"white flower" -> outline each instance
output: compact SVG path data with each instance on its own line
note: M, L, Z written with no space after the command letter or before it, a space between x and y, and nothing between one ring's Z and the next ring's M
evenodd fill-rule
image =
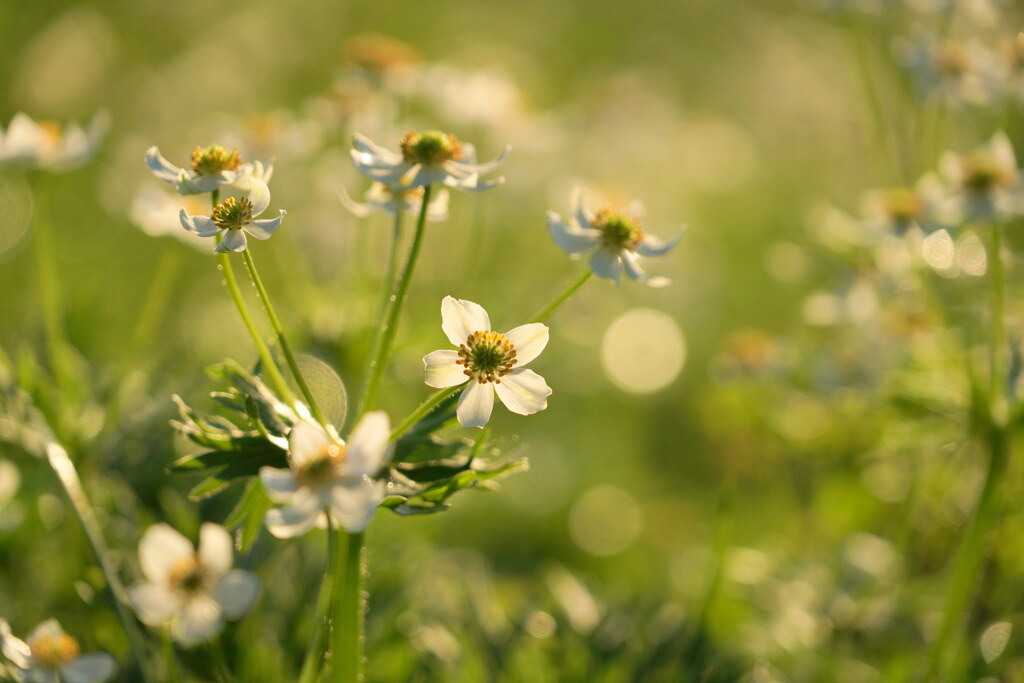
M26 114L18 112L12 119L7 131L0 130L0 165L18 165L30 168L42 168L56 171L69 170L83 165L94 156L109 126L109 116L104 112L97 113L87 128L83 129L79 124L72 122L62 129L59 125L47 122L36 122Z
M351 533L361 532L370 523L383 496L384 482L373 480L381 468L389 449L390 425L387 415L381 410L365 414L353 431L347 444L326 433L320 427L305 421L297 423L289 434L289 469L262 467L259 474L272 501L288 506L268 511L265 520L270 533L279 538L289 538L306 533L315 525L326 526L328 519L335 528L340 527Z
M400 152L387 151L360 134L354 135L354 149L350 152L352 160L359 171L373 180L392 186L419 187L435 184L441 184L458 189L474 191L486 190L505 182L503 177L488 181L481 180L480 176L491 171L501 164L510 149L506 147L498 158L486 164L477 164L475 149L471 144L461 142L453 135L437 131L428 131L421 134L411 131L400 140Z
M192 152L190 169L186 170L172 164L162 156L156 146L150 147L146 153L146 162L154 176L165 182L174 184L178 192L183 195L211 192L219 189L222 185L234 183L247 176L251 176L264 182L269 182L274 167L271 163L265 167L261 162L243 163L237 149L229 150L219 145L211 145L204 148L198 147Z
M241 251L246 249L247 241L243 231L258 239L267 239L276 231L287 212L280 209L278 217L271 219L253 220L257 216L262 214L270 204L270 192L266 183L254 175L246 174L233 183L222 185L220 202L209 215L188 215L184 208L179 213L180 224L187 230L202 237L214 236L223 231L223 238L214 250L218 252Z
M407 188L391 186L375 181L366 192L363 203L355 202L342 187L339 193L340 202L354 215L361 218L367 216L374 211L380 211L394 215L400 209L403 213L415 215L420 211L424 192L423 187ZM448 216L449 194L445 188L433 193L427 211L427 220L434 222L445 221Z
M457 410L457 417L461 425L468 427L483 427L488 421L492 411L495 393L509 410L520 415L529 415L545 409L552 391L541 376L523 367L537 357L546 346L549 336L549 328L539 322L522 325L503 334L492 331L488 315L482 307L475 303L446 296L441 306L443 332L459 350L437 350L424 357L425 383L434 388L454 387L470 380L470 384L461 394Z
M548 211L547 218L549 233L556 244L574 258L593 249L589 262L594 273L618 284L623 268L629 277L654 287L661 287L670 284L669 278L648 276L639 265L639 256L651 257L664 255L677 243L683 234L682 230L670 240L664 241L645 234L640 226L639 219L643 212L642 204L634 201L623 213L606 207L593 215L582 203L582 192L577 188L573 193L573 220L566 224L556 212Z
M952 212L953 208L948 193L939 178L933 172L925 175L912 187L898 186L867 191L861 198L861 213L863 220L861 227L879 241L890 235L902 236L915 226L928 233L949 225L955 218Z
M998 61L994 54L977 43L950 39L938 40L924 33L912 43L902 46L904 60L912 75L920 92L924 95L935 98L948 105L957 106L964 104L985 105L1000 95L1002 78Z
M209 248L209 241L194 233L182 230L179 214L182 203L186 204L186 212L199 214L208 209L210 200L196 195L182 196L170 195L157 187L146 185L133 199L130 209L130 218L145 234L155 237L169 236L197 249L205 251Z
M111 679L115 673L115 661L109 654L101 653L81 656L78 642L64 632L57 620L51 618L35 628L25 641L16 638L5 620L0 619L0 650L5 658L26 675L26 680L41 683L96 683Z
M960 220L973 220L986 221L1002 219L1021 212L1020 174L1011 142L1004 132L1000 131L993 136L988 143L962 156L947 151L940 159L940 171L947 183L952 197L958 207Z
M201 526L198 550L181 534L168 525L160 523L150 527L144 534L139 547L139 557L143 573L148 581L136 584L129 590L129 597L140 620L151 627L169 624L173 637L186 646L207 640L221 631L224 620L239 619L250 610L258 595L260 583L258 578L249 571L232 569L232 539L227 530L220 525L205 523Z

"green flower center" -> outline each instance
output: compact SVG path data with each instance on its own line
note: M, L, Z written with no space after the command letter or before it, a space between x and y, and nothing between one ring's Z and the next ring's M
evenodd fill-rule
M516 349L504 334L488 330L473 332L459 348L457 364L464 366L464 374L481 384L489 382L500 383L500 378L510 372L516 364Z
M230 197L223 202L217 205L212 212L211 217L215 224L221 229L234 230L240 229L251 221L253 216L253 205L249 199L245 197L238 199Z
M213 588L214 577L207 567L201 563L197 555L193 554L180 560L172 566L167 579L169 588L172 592L184 594L190 596L209 591Z
M987 194L1000 185L1011 185L1013 180L1002 166L989 153L976 151L964 157L962 164L964 175L964 183L968 191L978 194Z
M884 210L893 221L908 223L918 218L923 210L922 203L916 192L906 187L895 187L883 191L881 195L881 202Z
M460 141L453 135L434 130L420 134L410 130L400 141L400 148L404 159L409 162L431 165L437 165L452 160L459 160L462 156L462 146Z
M235 171L241 166L241 158L237 149L229 150L219 145L211 145L204 148L198 147L191 154L191 167L193 171L202 176L213 176L225 171Z
M598 211L592 224L593 227L601 232L604 246L614 251L634 249L644 237L644 233L637 220L608 208Z
M328 483L339 475L343 469L346 453L346 447L336 443L332 443L325 446L317 456L311 460L296 472L296 480L301 486L316 487Z
M35 663L52 670L58 670L74 661L80 653L80 648L76 640L66 634L62 633L55 636L42 636L32 640L28 644Z

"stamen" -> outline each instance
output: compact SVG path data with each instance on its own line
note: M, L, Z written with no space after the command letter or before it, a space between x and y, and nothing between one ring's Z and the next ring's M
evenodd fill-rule
M491 382L500 383L502 377L512 371L517 362L515 346L503 334L488 330L473 332L459 348L457 364L464 366L464 374L481 384Z
M199 559L197 555L193 554L177 561L168 573L167 581L170 591L187 595L193 595L203 592L211 588L212 575Z
M73 662L79 656L80 648L76 640L67 634L62 633L55 636L42 636L32 640L28 643L34 661L46 668L56 670Z
M597 212L592 225L596 229L601 231L604 246L614 251L629 250L634 249L644 237L644 233L640 226L639 222L635 219L609 208L604 208Z
M343 471L347 452L345 446L336 443L326 444L316 456L296 472L296 481L303 486L315 487L326 483L340 475Z
M409 162L431 165L437 165L447 161L461 159L463 154L461 142L453 135L434 130L419 134L414 130L406 134L400 141L400 148L404 159Z
M235 171L241 166L241 158L237 149L229 150L219 145L211 145L204 148L197 147L191 154L191 166L193 171L202 176L211 176L216 175L223 171Z
M233 197L230 197L213 209L211 217L215 224L222 229L240 229L252 220L253 203L245 196L237 200Z

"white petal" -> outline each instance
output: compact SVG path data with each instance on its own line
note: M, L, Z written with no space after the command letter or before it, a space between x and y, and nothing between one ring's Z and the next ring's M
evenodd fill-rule
M500 154L493 161L482 164L471 164L473 170L479 174L485 174L493 170L503 163L511 149L511 145L506 145ZM475 149L474 151L474 158L475 156Z
M495 391L502 402L511 412L522 415L527 415L535 413L547 407L547 398L551 395L552 391L541 376L528 369L516 370L501 378L501 382L495 384Z
M531 323L514 328L506 333L506 337L514 345L516 353L516 367L522 367L537 357L547 345L549 338L549 328L541 323Z
M0 653L17 667L24 669L30 665L31 651L30 647L22 640L14 636L7 621L0 618Z
M431 200L428 207L427 219L432 222L439 222L447 219L449 212L449 200L450 194L446 189L440 188L432 193Z
M343 186L339 190L338 197L343 206L356 217L363 218L367 216L371 213L371 209L368 205L354 201Z
M143 573L151 582L162 585L166 584L168 573L176 563L186 558L193 556L195 551L190 541L167 524L160 523L152 526L147 530L140 541L139 556Z
M651 276L645 273L638 263L639 257L633 252L627 251L623 253L622 261L628 276L633 279L644 283L653 288L660 288L671 284L670 278Z
M211 596L200 594L192 598L184 607L172 625L172 635L184 645L189 646L207 640L218 633L222 627L221 609Z
M486 425L492 412L494 399L494 390L491 384L487 383L481 384L474 381L461 393L457 409L457 417L460 424L465 427L482 427Z
M113 677L116 671L115 661L109 654L97 653L76 658L70 665L61 668L61 678L63 683L97 683L108 680Z
M357 533L365 529L372 519L379 504L383 497L384 481L373 482L365 478L358 482L350 484L333 486L332 491L332 497L330 511L332 520L341 525L348 533Z
M159 179L169 183L176 183L180 174L182 173L182 169L173 165L164 158L160 153L157 147L153 146L148 149L145 156L147 164L152 173Z
M391 430L388 415L383 411L374 411L364 415L349 437L346 454L346 476L362 477L364 475L372 477L377 474L383 463L389 447Z
M485 310L477 304L469 301L456 299L447 295L443 300L441 305L442 321L442 328L449 340L456 346L464 344L472 333L478 331L486 331L491 329L489 318Z
M312 528L322 511L319 497L307 488L301 488L292 501L292 505L282 508L269 509L265 517L265 523L271 534L278 538L290 538L306 533Z
M579 228L591 228L594 218L592 214L587 210L583 202L583 189L576 186L573 190L571 200L574 216Z
M1016 173L1017 169L1015 155L1011 141L1004 131L999 131L990 139L989 146L992 154L999 167L1011 173Z
M37 625L29 634L26 640L30 643L40 638L58 638L65 634L57 619L51 618Z
M299 489L294 473L289 469L283 469L267 467L261 467L259 471L260 478L264 485L268 497L275 503L288 503Z
M491 180L482 180L479 176L475 174L468 178L463 180L455 179L449 176L444 182L445 186L453 187L461 190L475 192L485 191L504 184L506 180L504 176L499 177Z
M130 587L128 592L131 603L140 621L151 626L158 626L168 623L173 617L179 608L180 604L178 599L168 590L165 584L140 583Z
M238 619L249 611L258 597L260 586L260 581L253 573L242 570L233 570L223 576L214 591L214 598L221 608L224 617L230 620Z
M637 245L635 249L636 253L646 257L657 257L665 254L677 244L685 232L685 226L680 232L668 240L663 241L653 236L645 236Z
M247 242L242 230L238 229L229 229L224 231L223 239L215 249L218 252L239 252L245 250Z
M453 350L437 350L423 357L425 381L427 385L436 388L445 388L459 385L467 381L468 377L464 372L464 367L456 363L459 357L457 352Z
M302 468L315 459L319 458L325 449L334 442L320 426L304 421L295 424L289 434L289 459L296 468Z
M598 230L588 227L582 229L568 224L562 220L557 213L549 210L547 217L548 231L554 242L569 255L574 257L594 247L600 242L601 234Z
M619 285L621 270L621 257L616 253L609 250L604 247L599 247L591 256L589 260L590 267L596 275L612 280Z
M282 221L287 212L284 210L280 210L278 218L270 219L254 220L244 226L244 230L257 239L267 239L279 228Z
M183 207L179 213L179 220L182 226L191 233L204 237L208 237L213 236L220 232L221 228L208 216L189 216Z
M218 573L227 572L231 568L233 561L233 543L230 533L222 526L211 523L205 523L201 525L198 552L199 558L204 565Z

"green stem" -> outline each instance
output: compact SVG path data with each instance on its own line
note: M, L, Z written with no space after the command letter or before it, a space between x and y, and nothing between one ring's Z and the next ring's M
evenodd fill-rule
M70 373L67 363L63 325L63 306L53 241L52 227L47 212L48 208L45 191L37 184L35 191L35 218L33 228L33 244L41 298L45 334L51 369L59 394L58 401L61 406L68 400L71 387Z
M148 346L157 322L164 314L167 301L172 291L182 260L182 250L175 245L167 245L161 251L161 256L152 280L131 335L133 356Z
M85 532L90 545L104 575L119 617L128 640L133 658L140 671L146 674L145 643L128 608L130 604L127 592L120 580L110 560L110 553L103 538L98 521L93 512L75 467L66 450L57 441L52 441L46 445L46 455L50 465L60 481Z
M988 263L991 280L991 332L990 349L991 361L990 389L996 420L1002 420L1005 416L1006 352L1005 308L1005 278L1002 257L1002 225L996 221L991 227L991 252Z
M325 430L329 431L329 423L319 407L296 363L295 358L278 317L256 268L253 258L248 248L243 251L243 257L251 279L256 289L270 323L274 330L289 367L314 417Z
M167 683L180 683L180 678L177 661L170 633L169 628L165 628L161 630L161 638L162 642L165 666L167 674L166 679Z
M367 381L358 415L373 409L396 335L399 318L406 299L412 276L422 244L425 228L427 212L431 200L432 186L427 184L424 191L415 233L402 271L394 287L391 305L379 328L380 343L370 362Z
M230 668L227 662L223 646L223 642L219 635L214 640L209 643L209 649L217 680L223 683L230 683L233 679Z
M438 390L396 426L392 431L389 440L394 441L400 438L405 432L422 419L433 410L446 398L454 393L463 389L465 384Z
M363 679L363 663L365 596L363 587L365 567L364 533L347 534L347 543L338 543L338 559L344 561L336 563L334 588L336 611L333 627L333 645L331 659L331 682L336 683L360 683Z
M528 322L543 322L588 280L594 272L588 268L578 277L569 283L564 290L555 297L547 304L529 318Z
M313 629L308 644L299 679L299 683L316 683L324 660L325 635L330 618L331 596L331 580L336 570L336 556L335 548L337 535L331 527L328 520L327 538L328 544L325 573L322 579L317 600Z

